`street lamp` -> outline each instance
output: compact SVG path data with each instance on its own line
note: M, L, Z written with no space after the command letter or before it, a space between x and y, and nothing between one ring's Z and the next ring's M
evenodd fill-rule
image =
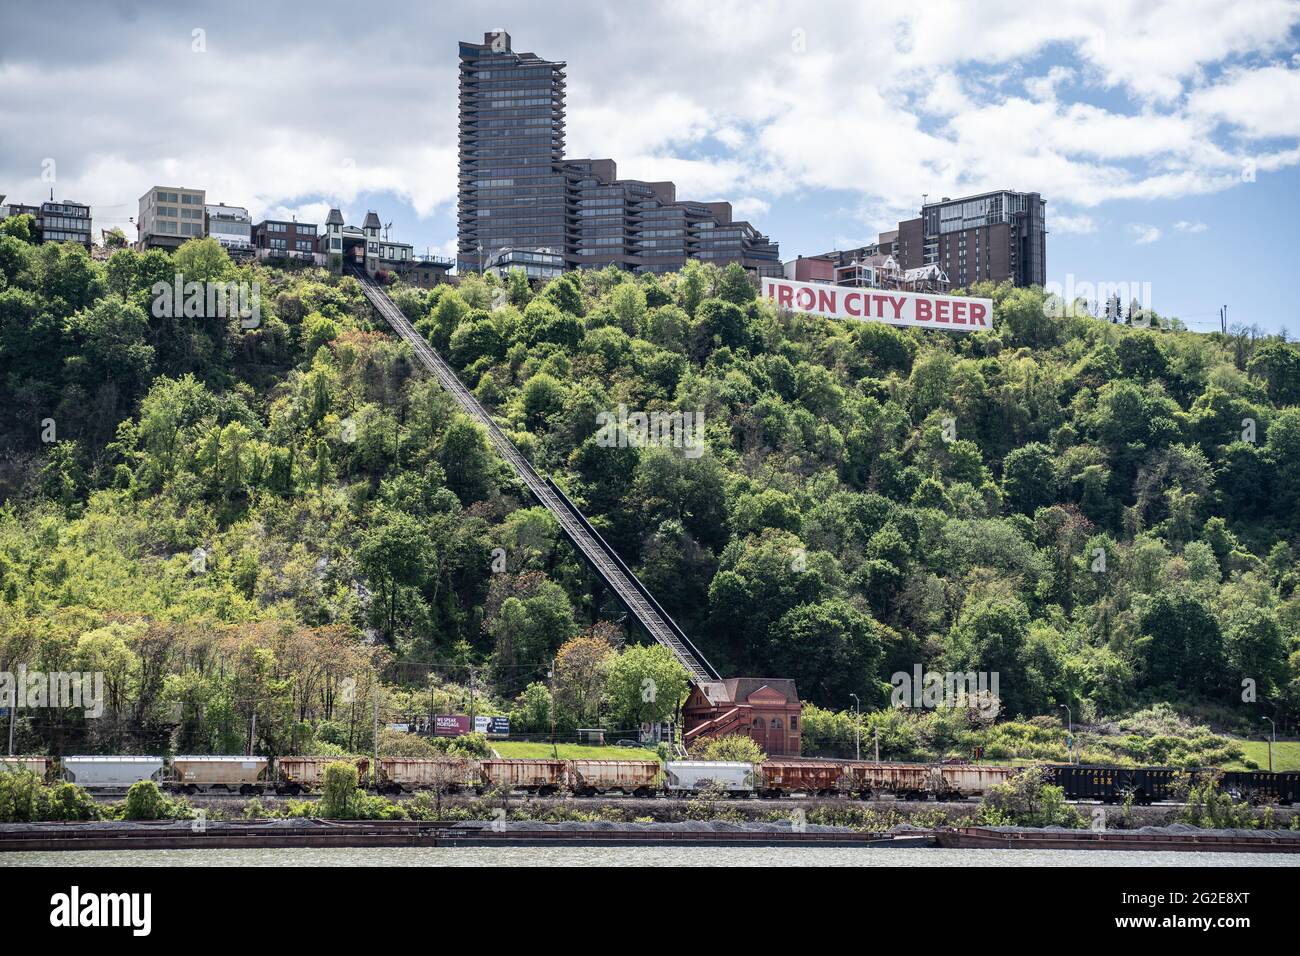
M1276 727L1272 718L1266 716L1261 719L1269 722L1271 726L1272 732L1269 744L1269 773L1273 772L1274 767L1273 754L1273 750L1276 738Z
M1059 706L1067 711L1067 740L1070 752L1070 764L1074 763L1073 735L1072 730L1072 712L1068 705L1063 704Z
M860 735L859 712L859 700L857 694L850 694L855 703L855 759L860 760Z

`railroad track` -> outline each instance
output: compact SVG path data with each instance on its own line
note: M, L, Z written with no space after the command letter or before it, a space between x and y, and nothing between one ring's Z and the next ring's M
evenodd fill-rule
M476 398L460 380L453 368L442 359L377 283L362 270L353 267L352 274L360 283L369 302L399 336L409 344L418 361L430 372L466 413L484 427L491 442L535 498L555 516L566 536L628 611L651 637L671 651L695 684L718 681L719 675L613 549L599 534L558 485L538 473Z

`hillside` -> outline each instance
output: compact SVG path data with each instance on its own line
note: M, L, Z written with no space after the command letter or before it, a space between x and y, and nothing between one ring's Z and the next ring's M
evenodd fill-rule
M1284 731L1300 714L1300 539L1300 349L1285 341L1051 317L1037 289L975 288L996 302L994 331L957 335L793 318L758 300L742 271L694 265L675 275L637 278L612 270L568 276L536 292L518 275L422 290L396 287L393 297L541 469L561 483L722 673L794 677L804 698L828 710L887 707L892 674L923 669L996 672L1004 717L1059 716L1065 703L1079 724L1121 717L1160 702L1257 735L1266 714ZM233 266L212 240L192 241L173 254L120 250L101 264L74 246L31 246L11 219L0 238L0 666L105 671L112 731L47 714L28 725L29 745L169 739L192 748L239 749L256 711L260 746L280 752L315 741L354 745L373 674L382 674L393 715L463 705L466 687L525 718L541 730L545 673L563 645L562 719L635 723L634 678L662 662L621 650L620 608L600 593L545 511L531 506L477 428L414 367L406 348L375 322L356 283L323 270ZM154 317L152 286L186 280L258 283L261 319ZM702 413L702 445L641 447L614 426L641 411Z

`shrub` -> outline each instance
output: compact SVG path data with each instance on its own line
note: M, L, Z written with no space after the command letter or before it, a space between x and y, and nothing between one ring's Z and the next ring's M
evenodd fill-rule
M752 763L760 763L766 759L766 755L752 738L741 734L735 734L699 741L691 747L691 758L699 760L747 762Z
M1174 791L1185 804L1178 817L1180 822L1207 829L1253 829L1259 825L1248 803L1236 800L1229 794L1219 790L1220 774L1208 773L1199 776L1194 783L1189 774L1180 774L1174 785Z
M319 803L319 815L328 819L347 819L352 818L353 805L360 795L358 787L359 777L356 765L348 762L338 761L327 765L324 771L324 788L322 797Z
M102 809L84 789L67 782L45 785L39 775L26 769L0 772L0 823L23 822L97 820L103 817Z
M1063 788L1046 784L1046 769L1039 767L1028 767L1015 774L1006 782L990 789L981 802L977 817L979 823L992 826L1059 827L1081 828L1085 823L1079 813L1065 802Z
M45 819L67 821L84 821L101 819L102 814L101 809L86 790L70 782L62 782L46 788L49 800L49 812Z
M141 780L132 785L129 789L122 808L122 818L128 820L145 820L184 819L192 815L189 806L184 801L169 799L153 780Z

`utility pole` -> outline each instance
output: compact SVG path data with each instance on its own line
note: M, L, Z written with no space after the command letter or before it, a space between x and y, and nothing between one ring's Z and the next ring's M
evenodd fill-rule
M378 747L379 733L379 687L377 674L373 686L374 712L373 762L371 769L372 784L377 786L379 761Z
M248 729L248 756L252 757L252 747L253 743L257 738L257 695L252 695L252 720Z
M859 700L857 694L849 694L853 698L855 702L854 712L855 716L855 759L860 761L860 735L859 712Z
M1062 704L1061 707L1067 710L1067 739L1069 750L1069 761L1072 765L1075 762L1074 757L1073 736L1072 729L1072 712L1068 705Z
M1273 736L1269 737L1269 774L1273 773L1273 745L1278 742L1278 724L1273 723L1273 718L1269 717L1263 718L1269 722L1269 726L1273 728ZM13 753L13 750L9 750L9 753Z
M553 759L558 759L558 751L556 743L556 717L554 696L553 689L553 681L555 661L553 658L547 675L548 679L548 687L550 693L551 738L553 753Z
M879 748L879 729L878 725L873 725L873 733L875 748L875 762L879 763L880 759Z

